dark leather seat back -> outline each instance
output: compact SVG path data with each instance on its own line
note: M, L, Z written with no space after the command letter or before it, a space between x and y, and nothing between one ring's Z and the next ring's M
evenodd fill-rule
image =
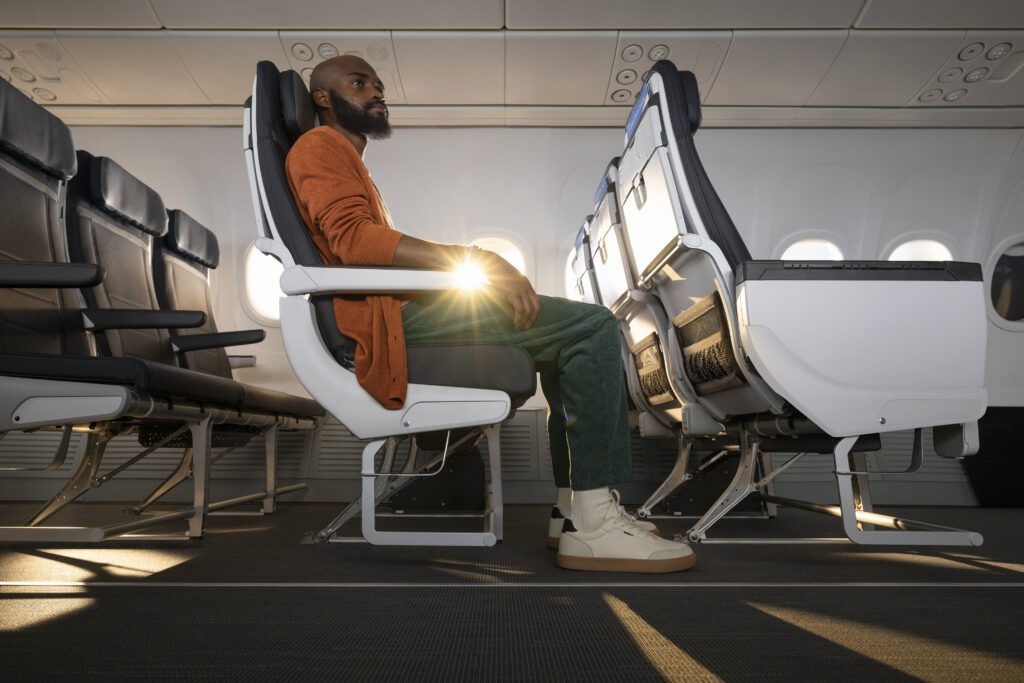
M62 218L67 182L76 172L76 158L70 131L58 118L34 103L12 85L0 78L0 260L51 262L68 262L68 255ZM0 293L0 351L83 354L89 353L86 335L70 330L64 325L66 317L73 316L79 306L74 292L70 290L1 288Z
M714 188L702 164L694 142L694 135L701 125L702 119L700 96L696 78L691 71L678 71L672 62L665 60L655 63L651 70L661 75L665 85L665 94L675 138L685 175L701 218L710 237L722 250L734 272L740 263L751 260L751 255L729 214Z
M280 72L272 62L262 60L257 67L256 83L252 105L255 109L253 132L253 150L257 157L270 216L281 238L297 265L315 266L324 265L321 257L295 204L286 175L285 158L297 138L318 124L311 96L299 75L293 71ZM321 336L329 350L340 363L352 368L356 343L338 330L331 295L313 298Z
M206 320L202 327L169 331L172 337L179 335L218 333L210 298L209 272L219 265L219 245L215 234L183 211L171 209L168 213L169 223L167 234L162 238L154 241L153 258L153 272L158 300L162 309L201 311L206 314ZM233 378L226 350L222 347L184 353L183 365L190 369L227 378Z
M167 233L167 215L161 196L109 158L95 157L84 151L78 151L78 173L69 185L67 216L68 240L72 260L99 265L105 270L104 280L98 287L82 291L88 308L159 310L151 266L153 243ZM178 364L170 347L170 338L166 329L117 329L97 333L97 345L102 355L139 358L174 365Z

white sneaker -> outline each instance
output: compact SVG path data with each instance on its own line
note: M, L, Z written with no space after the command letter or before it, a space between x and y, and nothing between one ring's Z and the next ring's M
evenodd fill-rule
M696 557L689 545L667 540L643 530L627 515L623 516L616 495L615 505L609 505L605 518L598 528L589 532L578 531L567 518L559 543L557 561L559 567L576 570L651 573L664 573L685 570L695 565Z
M549 524L547 539L547 546L552 549L558 549L561 535L566 518L556 504L552 509ZM626 519L631 521L642 530L656 535L660 535L659 531L656 525L651 522L637 519L618 504L618 492L614 490L612 492L615 497L616 506L621 516Z

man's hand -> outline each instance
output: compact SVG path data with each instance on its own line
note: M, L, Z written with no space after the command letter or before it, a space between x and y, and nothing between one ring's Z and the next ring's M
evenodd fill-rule
M475 247L471 249L465 246L440 244L403 235L397 245L394 255L392 266L447 269L471 256L477 263L494 288L506 298L512 309L509 313L517 330L529 329L534 323L539 312L540 304L539 299L528 279L498 254Z
M539 298L528 279L498 254L482 249L476 248L476 259L481 266L485 275L496 290L505 297L512 306L515 330L523 330L531 328L538 316L540 305Z

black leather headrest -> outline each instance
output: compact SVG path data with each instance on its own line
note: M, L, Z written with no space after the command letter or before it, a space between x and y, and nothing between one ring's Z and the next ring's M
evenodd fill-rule
M175 209L168 212L169 220L169 230L164 239L164 243L167 248L176 254L210 268L216 268L219 263L219 246L215 234L183 211Z
M93 157L86 152L79 152L79 165L84 169L88 163L89 181L89 198L92 204L147 233L160 237L166 234L168 222L165 206L161 197L157 192L130 174L114 161L105 157Z
M691 134L695 133L700 127L702 122L702 113L699 89L695 75L689 71L678 71L678 77L682 88L689 128Z
M645 77L645 82L652 73L658 73L665 85L664 91L668 101L665 103L675 120L684 116L686 121L689 134L696 133L702 122L700 95L695 75L689 71L679 71L670 60L662 60L655 63ZM641 95L630 116L629 132L632 136L632 129L639 120L646 105L646 99Z
M66 180L73 176L77 171L75 151L70 131L61 120L34 102L7 81L0 79L0 147L14 156L51 175Z
M293 69L281 73L279 78L282 115L285 129L292 142L304 133L317 126L317 115L311 95L300 76Z

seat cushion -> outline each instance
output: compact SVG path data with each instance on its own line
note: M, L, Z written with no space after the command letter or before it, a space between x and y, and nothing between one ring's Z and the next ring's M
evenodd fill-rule
M251 385L242 384L243 392L242 408L247 410L290 415L300 417L323 417L326 413L320 404L310 399Z
M409 383L500 390L510 395L514 407L519 407L536 392L536 372L532 359L526 351L519 347L508 344L445 344L408 347L408 363Z
M128 385L143 393L161 397L181 399L235 408L240 407L243 401L242 385L232 380L163 364L132 358L75 357L40 354L0 354L0 375L58 380Z
M57 380L126 385L140 392L154 396L186 400L245 410L305 417L322 417L326 413L318 403L309 399L240 383L233 380L177 367L133 358L73 357L41 354L0 353L0 375Z

